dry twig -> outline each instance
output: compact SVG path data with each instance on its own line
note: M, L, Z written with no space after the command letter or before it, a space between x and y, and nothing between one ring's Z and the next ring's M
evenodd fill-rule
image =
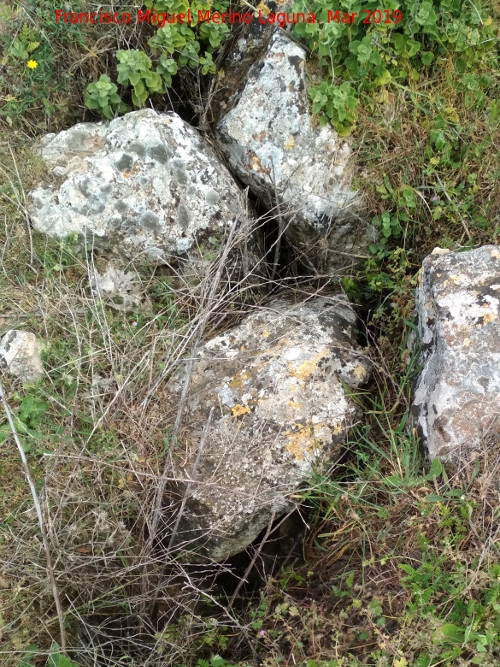
M50 551L48 536L44 521L40 503L23 447L20 441L14 422L10 408L6 399L1 378L0 381L0 399L3 405L12 435L17 446L22 463L23 471L30 489L36 513L46 557L46 564L48 577L50 582L56 607L60 631L60 644L63 654L66 649L66 635L64 625L64 616L56 581Z

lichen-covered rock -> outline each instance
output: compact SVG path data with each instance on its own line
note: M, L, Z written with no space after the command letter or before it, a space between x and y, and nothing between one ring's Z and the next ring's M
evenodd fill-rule
M90 278L90 286L94 294L105 304L114 309L126 312L134 310L138 311L149 305L149 301L141 289L139 275L133 271L125 271L115 266L111 263L108 263L103 273L101 273L95 268Z
M166 263L179 256L197 259L219 248L235 219L245 220L245 207L241 191L234 179L199 133L174 113L160 114L147 109L127 114L108 123L82 123L56 135L46 135L39 152L49 169L50 181L30 192L28 210L35 229L56 237L63 237L71 233L86 234L90 242L127 258Z
M421 283L417 291L418 333L422 347L421 360L423 367L415 387L412 410L420 433L431 457L457 463L472 459L490 438L498 437L500 422L500 249L496 246L485 246L475 250L461 253L451 252L434 252L423 261Z
M43 375L43 367L41 359L41 347L39 342L33 333L19 330L8 330L0 341L0 367L10 374L19 378L24 382L34 382L40 379Z
M259 61L250 69L244 87L239 91L237 101L216 126L217 137L234 171L257 194L273 206L278 200L281 216L288 212L286 236L316 265L321 264L321 270L333 271L352 264L376 237L374 229L356 213L357 203L345 166L351 152L348 143L339 139L331 126L318 127L311 118L306 88L305 50L280 33L274 33L268 49Z
M276 24L259 21L259 14L249 12L251 19L249 23L231 24L232 36L228 41L223 62L223 70L219 71L218 86L210 100L210 105L207 106L206 113L210 113L210 121L214 123L218 122L224 114L228 112L234 104L239 90L246 80L249 70L268 48L270 40L277 30ZM294 0L267 0L266 7L274 14L283 13L291 9Z
M185 431L175 474L182 479L189 478L195 460L200 456L189 492L179 537L194 544L201 554L217 560L222 560L246 548L266 525L273 513L278 517L291 507L287 495L295 490L310 474L314 465L334 461L355 415L355 406L347 395L369 377L369 363L351 336L356 317L344 297L315 299L295 305L282 301L272 302L268 307L249 316L241 325L209 341L197 352L185 414ZM201 454L198 450L211 408L215 409ZM173 393L181 394L184 376L181 371L173 382Z

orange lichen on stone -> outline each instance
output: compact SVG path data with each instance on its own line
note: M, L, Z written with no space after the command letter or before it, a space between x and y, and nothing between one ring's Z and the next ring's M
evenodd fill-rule
M246 380L249 380L251 377L251 373L246 369L238 372L234 377L229 386L232 389L243 389Z
M328 354L328 350L325 348L310 359L304 361L298 365L295 365L292 361L288 364L290 375L298 379L304 385L306 379L312 375L315 371L321 358L322 358Z
M483 324L493 321L496 317L495 313L491 312L486 313L482 316L483 320ZM487 304L485 303L482 305L483 309L487 309L491 307Z
M250 409L248 406L244 406L240 404L236 404L232 409L231 411L233 416L236 417L240 416L244 414L250 413Z
M289 441L286 448L289 453L294 457L296 461L303 461L305 452L309 453L312 451L313 443L312 439L305 433L305 429L304 429L296 433L286 433Z
M296 422L295 426L299 427L299 430L295 431L290 431L284 432L288 439L287 450L294 457L296 461L303 461L306 454L310 456L318 443L315 436L315 430L326 425L324 424L317 424L311 423L305 426Z

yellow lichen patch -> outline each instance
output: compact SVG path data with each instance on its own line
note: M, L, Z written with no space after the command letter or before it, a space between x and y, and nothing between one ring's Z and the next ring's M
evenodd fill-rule
M269 337L269 333L265 328L262 333L263 338L267 338Z
M336 425L331 429L331 430L334 435L338 435L339 434L343 431L343 427L341 423L340 423Z
M304 446L308 446L310 441L302 437L300 433L288 435L289 441L286 448L289 453L294 457L296 461L300 461L304 460Z
M288 437L287 451L294 456L296 461L300 461L304 460L305 455L311 455L315 447L317 447L318 443L315 437L315 430L324 427L326 424L315 424L311 423L306 426L297 423L293 425L299 427L299 430L295 431L289 431L284 434Z
M471 342L470 338L466 337L464 340L463 345L464 343L464 347L469 347L471 343Z
M251 170L256 171L263 171L260 159L255 155L250 156L250 157L248 161L248 166Z
M363 378L365 374L365 368L361 365L357 365L354 370L353 373L355 377L359 378Z
M500 258L500 250L498 247L491 249L490 255L494 258Z
M233 416L236 417L246 414L250 412L250 410L248 406L244 406L240 404L236 404L232 409L231 411Z
M293 136L291 134L288 139L283 146L284 150L290 150L295 147L295 141Z
M482 316L483 320L483 324L485 324L494 320L496 316L495 315L494 313L490 312L488 313L486 313Z
M251 378L251 373L246 369L238 372L234 377L229 386L232 389L243 389L245 382Z
M269 355L273 355L280 350L281 347L285 347L290 345L290 343L289 339L285 338L279 340L273 347L266 350L262 353L262 356Z
M289 362L289 371L291 376L297 378L303 385L306 379L314 373L320 360L329 352L325 347L323 350L315 355L310 359L304 361L297 366L293 362Z
M291 407L293 407L297 409L300 409L301 406L296 402L294 400L290 400L288 404Z
M263 16L267 16L270 12L271 11L269 7L263 2L262 1L257 5L256 10L260 11Z

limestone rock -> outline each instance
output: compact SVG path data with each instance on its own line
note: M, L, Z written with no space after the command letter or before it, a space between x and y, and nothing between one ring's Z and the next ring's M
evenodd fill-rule
M235 219L245 220L245 206L239 186L200 134L174 113L160 114L146 108L108 122L82 123L56 135L46 135L39 151L50 172L50 181L30 193L28 210L35 229L55 237L64 237L71 233L87 236L89 242L127 259L168 263L180 255L198 261L206 254L217 252Z
M316 127L309 111L305 68L306 52L282 33L274 33L265 55L251 68L235 104L216 126L217 136L231 166L237 175L271 206L277 199L283 215L287 211L289 224L286 235L314 265L318 265L318 258L321 254L322 270L333 271L357 261L356 255L366 254L366 247L377 237L374 228L359 217L355 193L350 189L350 179L345 167L351 151L348 143L340 139L331 126Z
M457 463L472 459L490 438L498 437L500 421L500 250L497 246L485 246L475 250L461 253L453 252L431 254L423 262L420 286L417 291L418 332L422 348L421 361L423 367L415 387L412 410L420 433L431 457Z
M43 367L40 355L41 351L41 347L39 342L33 333L19 330L8 330L0 341L0 367L25 382L34 382L40 379L43 375Z
M271 37L277 32L276 24L259 22L259 16L252 12L248 12L251 16L250 23L235 24L231 25L232 38L228 40L223 65L222 75L219 76L219 85L210 100L210 104L207 109L212 123L217 123L225 113L231 109L236 101L238 92L246 79L250 69L268 48ZM273 14L282 13L291 10L292 0L267 0L266 5Z
M90 278L90 286L95 295L102 300L105 304L114 309L126 312L134 310L142 310L147 303L145 296L141 291L140 282L138 274L133 271L125 271L117 267L110 263L108 263L104 272L100 273L96 268Z
M221 561L246 548L267 524L274 511L277 518L291 506L287 495L295 490L310 474L314 466L335 461L355 414L355 408L347 393L369 378L370 365L351 336L356 316L344 297L315 299L295 305L279 300L251 315L239 326L209 341L197 352L184 418L185 431L175 473L179 479L189 478L196 458L200 457L188 495L179 538L188 542L203 555ZM181 371L173 381L173 393L179 395L182 390L184 376ZM214 408L204 447L198 451L210 409Z

